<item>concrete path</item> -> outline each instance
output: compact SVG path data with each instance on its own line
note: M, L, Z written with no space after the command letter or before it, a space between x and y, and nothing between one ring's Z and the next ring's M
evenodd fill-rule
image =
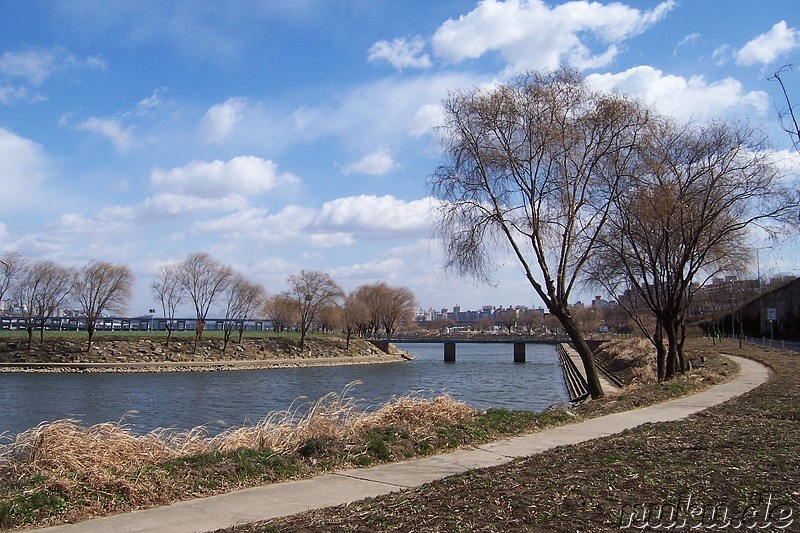
M650 422L678 420L747 392L768 380L769 369L750 360L731 356L741 367L741 373L732 381L691 396L636 410L613 414L484 445L474 449L456 451L427 458L360 469L346 470L306 480L281 483L247 489L224 495L186 501L167 506L91 520L71 525L53 527L45 530L56 532L187 532L206 531L303 512L312 509L342 504L417 486L472 469L498 465L560 446L570 445L613 434Z

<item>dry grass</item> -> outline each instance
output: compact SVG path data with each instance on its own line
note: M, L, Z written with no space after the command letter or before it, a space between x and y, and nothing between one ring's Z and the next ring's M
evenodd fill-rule
M624 370L630 383L648 384L657 382L656 354L654 346L646 339L639 337L634 338L613 340L604 343L601 347L601 355L611 370Z
M0 468L9 468L17 473L62 475L69 472L101 473L111 469L127 471L181 457L216 452L225 453L240 449L271 450L278 453L295 451L311 439L332 439L346 441L371 430L392 425L405 428L424 429L436 424L450 424L474 416L476 410L445 395L430 399L409 395L396 398L371 413L349 394L359 382L352 382L340 393L331 393L313 403L302 415L302 405L283 411L272 413L255 424L230 429L215 436L209 436L202 426L179 432L161 429L139 436L121 423L104 423L86 427L76 420L62 420L45 423L19 434L10 444L0 445Z

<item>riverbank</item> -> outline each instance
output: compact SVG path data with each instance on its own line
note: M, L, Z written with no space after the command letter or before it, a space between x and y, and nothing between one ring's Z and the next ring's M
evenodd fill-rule
M135 437L117 424L103 424L89 428L76 427L74 423L54 423L18 438L20 456L9 447L5 457L18 457L22 462L12 461L4 473L0 468L0 528L51 524L82 520L88 517L166 504L174 501L228 492L232 490L284 480L310 477L335 470L403 460L481 444L615 411L662 401L699 390L735 375L736 367L718 357L709 357L706 367L682 378L669 386L655 385L637 387L606 402L588 402L597 409L574 412L534 412L491 409L483 412L467 411L465 416L431 424L428 417L455 411L455 404L438 399L433 404L419 403L422 409L410 409L404 400L377 426L365 428L360 422L343 438L330 432L343 418L342 401L333 396L327 404L330 408L311 408L320 424L301 423L303 427L317 427L313 432L300 432L296 446L281 431L275 433L272 414L261 423L227 432L224 441L231 443L230 451L223 451L216 437L207 442L218 447L214 453L200 453L193 443L196 436L202 436L202 427L180 434L178 442L171 441L172 434L159 433ZM182 451L179 458L164 461L138 450L136 443L148 443L154 438ZM297 417L289 412L277 416L295 426L298 422ZM272 449L268 439L273 433L284 451ZM245 444L238 437L239 431L261 444ZM55 457L65 452L68 463L53 464ZM33 453L47 443L55 447ZM151 457L154 464L145 464L141 457ZM37 443L37 448L28 448L26 442ZM353 415L363 411L359 408L349 410ZM107 457L111 463L102 463L100 457Z
M391 345L387 353L364 339L352 338L348 349L345 339L333 336L307 338L304 350L300 351L297 338L276 336L251 339L245 338L241 343L230 342L223 353L221 339L204 339L198 346L197 352L193 352L193 342L182 338L173 340L168 348L164 339L144 338L106 338L95 341L90 351L85 351L85 342L62 338L46 339L44 343L34 343L31 350L27 350L27 344L17 339L6 339L0 342L0 372L154 372L255 370L319 366L354 365L399 362L414 358L410 354Z
M730 354L750 358L771 368L773 375L767 383L744 395L680 421L646 424L622 433L556 449L514 461L506 465L467 472L411 490L260 523L224 530L239 533L257 531L454 531L615 531L621 529L683 529L712 528L788 530L800 523L800 460L800 369L796 354L748 344L739 350L736 340L713 346L707 339L694 339L686 347L696 354ZM636 390L622 396L586 404L578 413L619 411L623 397L635 402ZM681 379L662 387L681 389Z

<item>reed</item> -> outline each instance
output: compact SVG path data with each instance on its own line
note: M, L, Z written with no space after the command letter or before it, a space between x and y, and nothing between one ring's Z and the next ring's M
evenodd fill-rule
M70 472L78 472L100 474L109 470L130 471L149 465L156 465L172 459L211 452L228 452L239 449L271 450L278 453L295 451L310 439L325 438L348 441L372 429L393 426L405 428L411 432L438 424L451 424L476 415L474 409L445 395L429 399L413 395L397 397L373 411L350 395L357 382L352 382L340 393L331 393L310 404L300 404L283 411L271 413L256 423L231 428L215 436L209 436L205 428L200 426L184 431L158 429L143 435L137 435L123 423L103 423L86 427L79 421L70 419L44 423L17 435L10 443L0 444L0 468L6 468L20 474L51 474L64 475Z

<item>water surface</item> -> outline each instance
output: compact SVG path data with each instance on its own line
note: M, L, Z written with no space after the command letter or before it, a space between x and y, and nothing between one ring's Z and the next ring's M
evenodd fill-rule
M527 363L513 364L513 344L457 344L457 363L443 363L443 344L397 343L418 357L415 361L370 365L242 371L154 373L79 373L63 374L41 373L0 373L0 433L17 433L46 421L67 418L79 419L86 424L124 420L134 431L144 432L160 427L184 429L206 424L210 433L251 421L255 422L269 413L300 404L299 397L315 400L333 391L342 391L351 381L361 381L349 395L364 399L365 405L376 406L398 395L419 392L428 397L444 392L479 409L490 407L539 411L554 403L567 401L568 397L554 347L550 345L527 344Z

